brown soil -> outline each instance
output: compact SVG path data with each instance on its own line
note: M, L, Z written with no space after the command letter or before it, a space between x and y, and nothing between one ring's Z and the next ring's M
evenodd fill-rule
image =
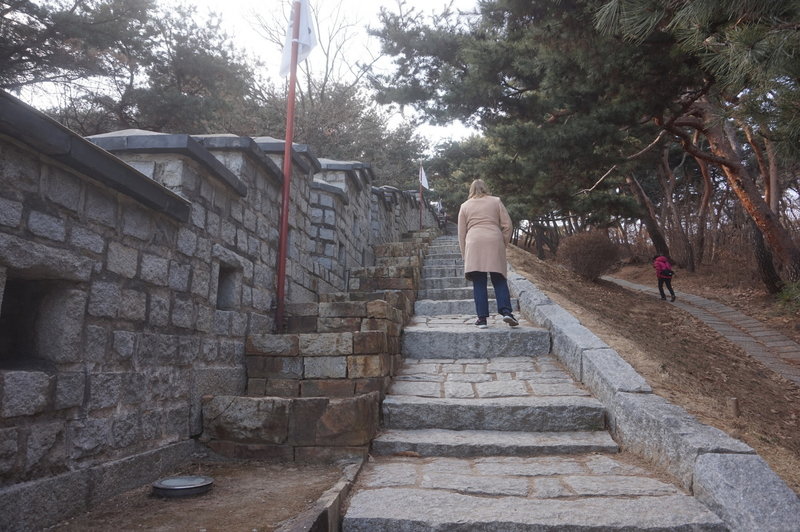
M206 494L183 498L160 498L152 495L150 486L134 489L106 501L87 513L64 522L50 529L59 532L94 532L146 530L151 531L193 531L272 532L282 524L311 507L325 491L335 485L342 475L340 467L325 465L280 464L257 462L214 462L193 464L173 474L210 475L214 480L213 488Z
M800 387L768 369L710 328L679 308L648 294L628 290L608 281L587 282L551 261L543 261L517 247L509 251L509 260L517 272L529 279L556 302L576 316L580 321L619 353L646 379L656 393L681 406L701 421L718 428L752 446L790 487L800 494ZM758 287L729 283L729 278L716 272L694 273L679 271L673 283L677 291L699 295L725 303L800 343L800 315L783 312ZM645 285L656 284L651 265L626 266L612 274L616 277ZM729 398L737 398L741 413L737 418L727 406Z

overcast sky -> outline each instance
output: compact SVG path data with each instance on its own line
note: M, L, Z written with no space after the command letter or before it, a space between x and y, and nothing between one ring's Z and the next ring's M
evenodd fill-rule
M206 14L209 10L222 14L225 27L237 46L263 62L268 76L274 80L278 79L281 50L265 40L254 27L254 14L258 12L263 18L281 17L290 10L292 0L189 0L188 3L198 6L198 14ZM366 61L380 53L380 43L367 35L366 26L378 26L378 14L382 6L397 13L397 0L311 0L311 4L320 12L321 34L325 34L327 24L334 24L329 18L339 9L340 16L353 25L352 45L347 44L350 57ZM446 128L426 126L419 129L433 143L450 138L462 138L472 132L457 124ZM448 4L448 0L405 0L406 9L411 7L424 13L439 12ZM453 9L470 10L476 6L477 0L452 0ZM321 54L315 49L309 58L311 62ZM165 3L176 3L181 0L160 0Z

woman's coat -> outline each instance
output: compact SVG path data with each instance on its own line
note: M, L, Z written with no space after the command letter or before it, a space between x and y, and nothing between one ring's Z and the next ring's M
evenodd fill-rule
M458 232L460 249L465 265L465 276L469 279L469 272L477 271L486 272L495 272L507 276L506 244L510 241L512 233L512 223L507 211L499 198L494 196L484 196L479 198L469 199L461 205L458 217Z

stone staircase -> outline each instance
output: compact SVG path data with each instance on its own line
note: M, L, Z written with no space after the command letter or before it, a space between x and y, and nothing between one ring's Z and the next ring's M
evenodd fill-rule
M402 347L404 362L382 404L383 428L372 444L372 453L355 486L341 527L344 532L488 531L601 530L727 530L721 520L695 499L647 471L623 454L605 429L607 415L603 405L576 383L551 353L550 333L519 316L520 327L510 328L495 316L489 318L490 329L476 329L471 289L465 278L456 239L442 236L431 243L424 263L422 284L412 320L403 332Z

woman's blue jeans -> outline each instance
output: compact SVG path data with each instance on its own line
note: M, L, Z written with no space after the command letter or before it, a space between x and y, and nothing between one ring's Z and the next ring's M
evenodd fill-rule
M487 272L471 272L469 274L473 284L473 293L477 317L482 318L489 317ZM506 278L500 273L491 272L490 275L495 294L499 314L504 315L512 313L512 308L509 290Z

